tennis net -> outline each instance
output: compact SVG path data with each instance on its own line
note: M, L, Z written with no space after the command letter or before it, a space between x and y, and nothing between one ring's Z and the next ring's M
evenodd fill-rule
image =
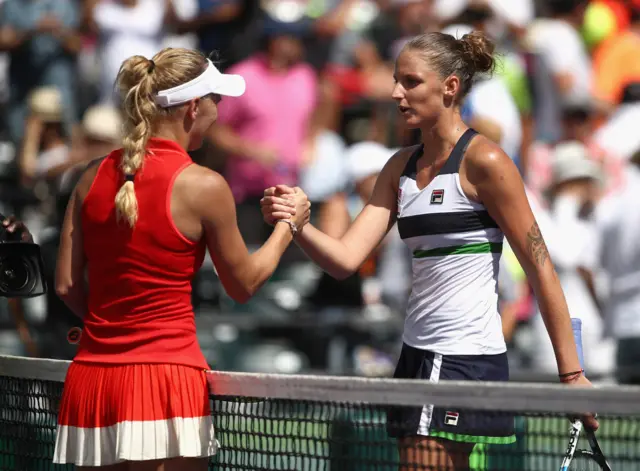
M640 470L640 388L610 386L582 389L546 384L442 382L438 384L400 380L339 377L274 375L210 372L209 376L214 420L220 450L210 461L211 470L390 471L399 469L400 459L397 441L388 437L387 413L401 406L418 406L419 411L427 401L443 412L450 431L473 416L508 416L515 421L515 437L507 444L494 443L474 445L468 467L471 471L541 471L558 470L568 444L569 415L597 410L601 426L596 436L613 471ZM0 356L0 470L35 471L69 469L73 467L53 465L51 461L55 439L56 415L68 362L61 361ZM445 466L423 467L404 464L406 469L445 471ZM588 444L581 437L579 448L588 449ZM600 468L577 468L576 471ZM427 408L424 414L435 414Z

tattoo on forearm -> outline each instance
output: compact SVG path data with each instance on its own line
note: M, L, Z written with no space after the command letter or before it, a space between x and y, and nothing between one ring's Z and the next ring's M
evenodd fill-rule
M549 255L547 247L537 222L534 223L527 234L527 248L529 253L537 265L543 266L549 257Z

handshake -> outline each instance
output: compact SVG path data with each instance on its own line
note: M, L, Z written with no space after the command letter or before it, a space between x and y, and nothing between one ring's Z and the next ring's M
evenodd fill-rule
M261 201L261 208L264 219L267 224L274 225L280 221L289 221L295 225L297 231L301 231L304 226L309 222L311 205L306 194L298 187L293 188L286 185L278 185L264 190L264 195Z

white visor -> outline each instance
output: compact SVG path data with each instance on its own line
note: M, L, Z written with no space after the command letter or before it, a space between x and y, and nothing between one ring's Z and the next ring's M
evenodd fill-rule
M208 67L201 75L188 82L173 88L166 90L160 91L155 98L155 103L162 108L166 108L183 104L188 102L196 98L200 98L210 94L217 94L227 96L236 97L240 96L245 92L246 86L244 78L239 75L222 74L208 58Z

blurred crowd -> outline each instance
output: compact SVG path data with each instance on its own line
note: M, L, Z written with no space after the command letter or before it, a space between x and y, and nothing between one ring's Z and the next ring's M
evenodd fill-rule
M254 248L265 240L270 230L262 222L258 201L266 187L279 183L301 186L314 203L314 221L323 231L339 237L371 192L378 172L398 148L419 142L420 136L402 127L392 95L394 59L408 39L423 32L439 30L459 37L472 30L482 30L495 41L500 55L495 74L478 79L462 108L466 123L498 143L517 164L564 289L572 316L582 318L586 368L592 375L613 376L624 382L638 381L640 355L640 213L640 0L2 0L0 8L0 203L2 214L14 213L23 218L42 247L47 267L53 268L61 219L73 184L86 163L120 145L120 119L114 81L122 61L131 55L151 56L165 46L197 48L214 59L221 69L245 76L248 91L240 98L226 98L219 104L219 120L211 130L205 147L192 155L195 161L221 172L227 178L237 201L239 225L247 243ZM394 229L386 241L356 275L340 283L310 267L295 246L286 254L278 280L288 281L286 290L272 291L273 305L285 310L318 312L338 306L359 309L381 305L401 315L410 287L411 258ZM555 374L554 356L534 300L514 253L507 247L503 253L499 287L504 333L512 347L512 365L532 371ZM45 298L12 303L3 316L13 336L17 325L21 351L36 355L65 357L66 329L79 323L51 293ZM193 296L197 309L214 312L232 309L212 281L212 266L206 266ZM379 347L370 341L361 361L381 358ZM9 334L0 338L0 349L9 350Z

